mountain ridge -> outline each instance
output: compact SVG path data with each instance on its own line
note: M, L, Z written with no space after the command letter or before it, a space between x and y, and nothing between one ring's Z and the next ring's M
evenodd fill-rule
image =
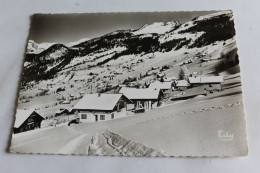
M45 50L37 54L27 52L25 59L25 67L23 75L23 79L24 83L35 81L44 80L53 78L57 73L61 71L66 67L72 67L78 64L76 63L72 64L70 63L83 58L85 59L78 62L79 63L89 63L88 68L102 65L126 55L137 54L147 54L155 52L167 52L177 50L183 48L188 49L196 47L199 48L213 43L217 41L224 41L234 37L235 33L232 12L230 11L224 11L208 15L196 17L192 20L182 24L177 21L161 22L157 22L147 25L135 30L130 29L114 31L99 37L84 41L69 47L63 44L54 44Z

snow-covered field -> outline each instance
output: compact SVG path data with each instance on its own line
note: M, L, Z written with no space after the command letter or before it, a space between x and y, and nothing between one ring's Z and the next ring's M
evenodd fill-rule
M158 52L142 55L126 55L109 62L103 66L100 66L89 69L87 67L88 63L79 65L75 68L73 64L69 64L70 68L59 72L56 78L50 79L45 81L41 81L36 87L20 91L20 98L24 96L29 98L31 95L30 102L19 102L18 107L20 109L36 109L45 116L50 116L52 115L61 108L73 106L77 101L73 101L67 105L55 105L57 98L61 95L67 99L72 95L79 98L81 92L84 93L97 92L97 88L99 85L104 86L108 84L115 85L121 83L130 76L139 78L140 74L145 75L152 67L159 68L165 65L169 65L173 67L162 72L169 76L178 76L179 72L179 65L188 60L192 60L195 62L186 65L191 73L194 71L203 74L210 73L214 68L215 64L222 61L219 56L221 51L230 51L236 48L234 39L226 40L224 47L223 45L224 41L220 41L214 44L200 48L187 49L183 48L176 51L164 52ZM200 59L196 57L197 54L203 52L209 57L216 60L210 62L200 63ZM40 92L38 88L46 88L47 85L52 85L52 87L48 87L49 91L47 95L39 97L35 97L36 94ZM57 89L64 86L65 86L66 90L60 94L53 94ZM70 63L83 62L82 58L76 58ZM115 51L107 52L107 50L104 54L99 53L100 56L106 54L105 58ZM113 79L108 78L109 75L113 75ZM96 76L90 75L92 72ZM142 79L145 83L146 78ZM119 48L121 52L123 49ZM123 67L130 67L128 69Z
M205 155L210 156L216 155L217 150L220 156L227 155L240 155L246 151L239 151L238 148L246 144L243 138L245 131L240 127L245 125L242 100L241 89L240 85L232 88L224 90L223 92L214 93L204 97L195 98L185 101L172 102L160 108L151 110L146 112L127 117L104 122L92 123L85 123L77 125L67 126L67 125L49 128L44 129L32 132L31 131L13 135L11 150L12 152L33 153L79 154L88 154L88 150L91 143L91 138L98 133L103 133L107 130L119 134L126 139L137 142L158 151L164 152L168 155L181 156ZM234 139L231 141L222 141L218 136L219 129L234 134ZM226 153L227 149L231 153ZM183 147L184 142L186 147Z

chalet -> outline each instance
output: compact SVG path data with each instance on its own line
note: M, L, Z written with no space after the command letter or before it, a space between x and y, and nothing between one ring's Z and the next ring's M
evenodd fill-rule
M132 101L134 105L134 109L145 109L149 110L158 106L159 104L160 99L162 92L161 94L161 90L153 89L148 88L144 89L130 88L124 87L120 89L119 93L121 93L123 94Z
M23 132L30 130L32 130L36 128L41 128L41 123L45 118L35 111L33 110L20 110L18 109L16 113L16 119L14 125L14 133L18 133Z
M135 87L139 84L136 82L131 82L126 86L131 87Z
M174 90L173 85L172 87L173 82L164 82L156 81L154 82L149 85L149 89L156 90L162 90L163 92L167 91L171 91Z
M201 77L197 76L199 77L189 77L188 80L189 78L189 83L192 84L198 84L196 85L203 84L219 84L223 82L224 82L224 76L199 76Z
M183 65L191 63L193 63L189 60L187 60L183 62Z
M198 72L195 72L195 71L191 73L192 78L193 77L197 77L198 76Z
M148 71L146 74L149 76L154 74L154 72L152 71Z
M73 112L71 108L67 108L63 109L65 108L60 108L60 110L55 112L55 118L57 116L66 115L73 114Z
M179 80L175 81L175 86L177 89L182 90L186 89L188 89L186 88L190 86L187 80Z
M163 77L162 81L163 79L163 82L173 82L178 79L174 76L170 76L172 77Z
M66 109L61 109L55 112L55 117L59 116L66 115L68 114L67 109L65 110Z
M79 92L80 96L83 96L85 93L86 92Z
M220 90L222 89L221 84L222 83L224 82L224 76L199 76L195 77L190 77L188 78L189 82L191 85L191 86L208 85L208 88L205 89L210 90Z
M199 61L203 62L207 62L211 60L212 59L204 58Z
M127 105L128 104L132 103L129 99L122 94L102 94L99 93L95 94L85 94L83 98L72 108L79 117L81 122L95 122L114 119L126 115Z
M157 75L157 78L161 78L165 76L165 74L160 72L159 72L155 75Z
M70 100L66 100L61 103L63 104L70 104Z

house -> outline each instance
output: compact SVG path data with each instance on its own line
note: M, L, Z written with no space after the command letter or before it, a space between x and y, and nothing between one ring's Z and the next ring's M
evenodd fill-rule
M190 86L187 80L176 80L175 83L175 87L180 90L188 89L186 88Z
M197 77L198 76L198 72L194 72L196 71L192 72L191 76L193 77Z
M79 92L79 96L82 97L85 93L86 92Z
M174 89L172 85L173 82L164 82L156 81L154 82L149 85L149 89L156 90L162 90L163 92L168 91L170 91Z
M218 84L224 82L224 76L209 76L207 77L201 77L201 83L210 84Z
M162 81L163 79L163 82L173 82L178 79L174 76L170 76L172 77L163 77Z
M225 82L224 81L224 76L198 76L196 77L190 77L188 78L189 82L192 86L207 85L208 85L207 90L222 90L221 83Z
M203 62L207 62L211 60L212 59L206 58L204 58L199 61Z
M68 115L73 113L72 109L71 108L67 108L63 109L65 108L59 108L61 109L56 112L55 113L55 117L63 115Z
M35 111L33 110L22 110L18 109L16 113L16 117L14 125L14 130L13 128L14 133L18 133L23 132L30 130L32 130L36 128L41 128L41 123L45 118Z
M61 103L62 104L70 104L70 100L66 100Z
M134 87L138 85L138 83L136 82L130 82L128 85L128 87Z
M122 94L103 94L98 93L94 94L85 94L83 98L72 108L75 112L75 114L79 116L81 122L95 122L114 119L114 118L118 118L126 115L127 105L128 104L132 103L129 99Z
M161 94L161 90L155 89L146 88L144 89L130 88L124 87L120 89L119 93L121 93L123 94L132 101L134 105L134 109L144 109L149 110L158 106L159 104L160 99L162 92Z
M165 74L160 72L157 72L156 76L157 74L157 78L161 78L165 76Z
M211 84L219 84L223 82L224 82L224 76L199 76L195 77L189 77L188 79L190 84L195 85Z
M188 79L190 84L218 84L224 82L224 76L198 76L196 77L189 77Z
M56 117L59 116L68 114L68 110L66 109L61 109L57 111L56 111L54 116Z

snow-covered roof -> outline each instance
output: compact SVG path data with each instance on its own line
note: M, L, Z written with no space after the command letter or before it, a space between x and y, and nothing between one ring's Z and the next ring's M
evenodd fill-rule
M178 79L174 76L170 76L172 77L165 77L163 78L164 82L167 82L172 81Z
M157 76L162 77L166 75L163 73L158 73Z
M189 85L188 81L184 80L179 80L177 81L176 82L176 86L179 87L185 87L189 86Z
M190 77L188 78L190 83L220 83L224 82L224 76L205 76L203 77Z
M113 110L119 100L122 96L124 94L101 94L95 93L97 94L85 94L83 98L73 107L73 109L77 109L92 110Z
M60 114L65 110L59 110L54 113L56 114Z
M152 83L151 83L149 87L151 89L159 89L157 90L164 89L170 89L172 86L172 82L164 82L156 81Z
M25 120L26 122L27 118L35 112L36 113L44 119L46 119L35 111L33 110L22 110L18 109L16 112L16 116L14 117L16 117L14 125L15 128L19 128L24 122Z
M131 100L147 99L150 100L158 99L160 90L156 89L149 89L151 88L142 89L132 88L122 87L119 92L120 93L124 94L125 96Z
M208 77L201 77L201 82L204 83L219 83L224 82L224 77L222 76L212 76Z
M200 82L201 80L200 79L202 78L199 77L188 77L189 82L192 83L202 83Z
M71 108L64 108L66 109L59 110L54 113L57 114L61 114L66 112L70 112L71 110Z

